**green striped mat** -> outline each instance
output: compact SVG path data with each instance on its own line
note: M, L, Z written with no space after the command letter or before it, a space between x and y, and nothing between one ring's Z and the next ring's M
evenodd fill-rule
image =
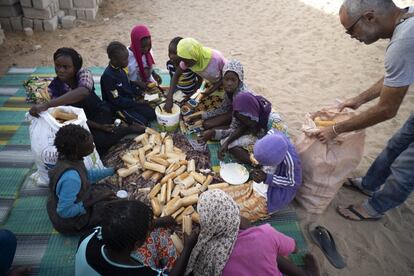
M30 169L26 168L0 168L0 198L13 199L17 198L20 188Z
M39 272L40 275L48 275L52 276L59 275L74 275L75 267L75 255L79 239L78 237L70 237L58 234L51 234L45 253L41 261Z
M274 228L278 231L292 238L296 241L297 252L293 254L289 255L290 260L299 266L304 266L303 259L304 255L308 252L308 247L300 227L297 215L294 209L289 208L285 208L272 215L271 218L261 221L257 222L257 225L268 223Z
M33 196L31 197L24 197L18 198L15 202L10 214L6 222L2 227L8 229L16 234L52 234L53 228L46 211L46 207L47 197L43 196Z

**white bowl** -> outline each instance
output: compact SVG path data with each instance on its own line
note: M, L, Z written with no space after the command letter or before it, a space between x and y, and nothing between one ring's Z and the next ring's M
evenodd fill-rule
M243 166L237 163L229 163L225 164L221 164L220 171L220 175L223 180L228 183L234 185L240 185L245 183L249 178L249 173L247 169Z

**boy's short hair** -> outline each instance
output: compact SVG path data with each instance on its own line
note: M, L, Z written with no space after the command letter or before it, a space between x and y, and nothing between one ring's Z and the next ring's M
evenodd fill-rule
M137 243L142 243L146 240L152 225L152 221L153 213L151 208L142 202L135 200L118 200L109 202L106 204L102 224L102 236L104 244L114 251L119 252L125 250L125 249L132 250Z
M87 130L82 127L78 125L73 124L69 124L62 127L57 132L55 137L54 144L60 156L64 156L68 157L73 155L75 153L78 146L92 138L91 134Z
M112 41L107 47L107 54L109 59L110 59L121 53L123 52L121 51L127 51L127 47L123 44L122 43L117 41Z
M179 42L179 41L183 39L182 37L175 37L170 41L169 46L170 47L174 47L176 49Z

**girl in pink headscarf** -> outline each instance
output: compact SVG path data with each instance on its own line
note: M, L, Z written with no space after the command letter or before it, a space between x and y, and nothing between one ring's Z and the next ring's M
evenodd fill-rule
M131 32L131 43L129 48L128 69L128 74L129 80L133 83L137 85L142 89L146 89L147 83L156 81L160 84L162 81L161 77L153 70L153 64L155 63L152 55L151 46L151 35L149 29L144 25L136 25Z

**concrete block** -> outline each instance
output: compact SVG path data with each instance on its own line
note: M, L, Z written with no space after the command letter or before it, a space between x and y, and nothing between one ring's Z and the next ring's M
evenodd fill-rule
M86 20L86 18L85 11L82 9L76 9L76 16L77 18L82 20Z
M97 13L98 9L96 8L94 9L85 9L85 12L86 20L90 21L95 20Z
M65 15L65 11L61 10L60 9L57 13L58 21L59 25L60 23L61 25L62 19Z
M59 0L59 7L62 9L73 9L73 0Z
M20 0L20 3L22 7L33 7L32 0Z
M0 30L0 45L3 44L3 43L5 39L5 35L3 30L1 28Z
M23 27L24 28L32 28L32 29L34 28L34 24L33 20L29 18L23 17L22 21Z
M7 31L12 31L12 27L10 22L10 18L0 17L0 23L3 29Z
M22 14L22 9L20 5L21 4L13 4L15 5L7 6L0 6L0 17L13 17L18 16Z
M70 29L74 27L75 26L76 18L75 16L67 15L62 18L62 28L65 29Z
M52 0L50 7L52 11L52 14L56 15L59 10L59 4L58 0Z
M96 0L73 0L73 4L75 8L79 8L83 9L90 8L96 8L97 6Z
M51 10L50 7L45 9L39 9L23 7L23 12L25 17L36 19L49 19L53 17L54 15Z
M43 21L43 27L45 31L51 32L56 30L58 25L58 18L59 17L55 16L53 18L46 20Z
M76 10L72 9L71 8L67 14L73 16L75 16L76 18L77 14Z
M37 31L43 31L43 20L39 19L34 19L34 30Z
M10 5L14 5L14 4L19 2L19 0L0 0L0 5L4 5L8 6Z
M33 7L39 9L43 9L47 8L51 4L51 0L32 0Z
M22 16L17 16L19 17L10 17L10 22L12 26L13 31L23 31Z

